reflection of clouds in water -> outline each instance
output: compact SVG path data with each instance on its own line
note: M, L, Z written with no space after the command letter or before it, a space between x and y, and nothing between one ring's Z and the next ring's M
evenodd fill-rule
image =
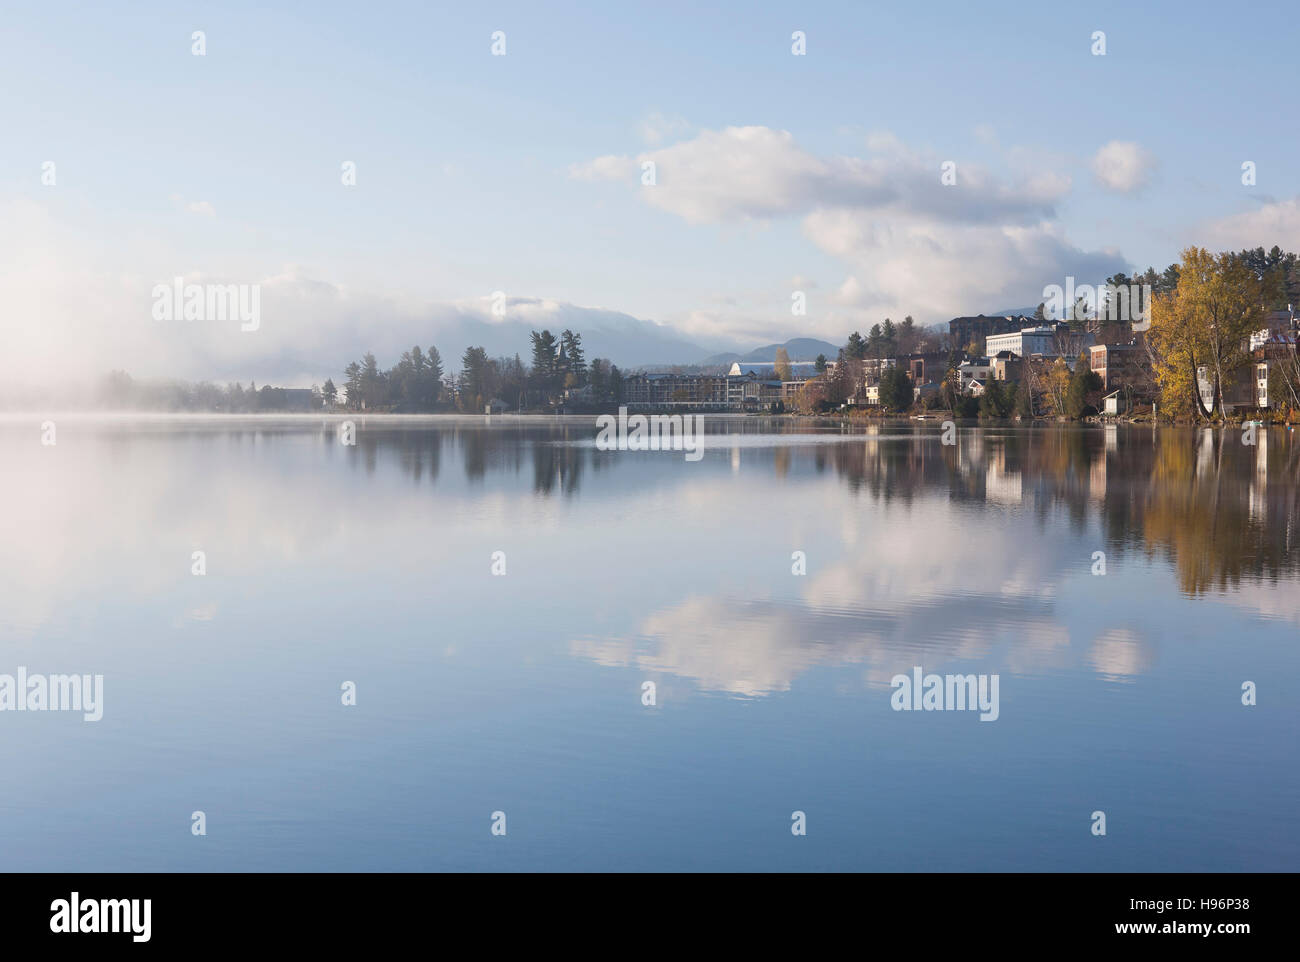
M312 418L288 425L269 420L251 428L231 418L70 418L60 420L57 446L39 447L38 421L0 424L0 506L0 625L9 632L31 636L80 599L91 585L111 590L115 598L143 602L205 582L191 574L191 551L207 551L207 578L217 585L230 576L276 579L285 571L306 571L356 545L389 546L396 552L411 535L412 518L427 518L430 512L429 488L403 483L400 473L388 472L357 482L364 451L339 445L332 425L324 429ZM441 533L473 531L491 536L520 526L536 532L559 531L564 524L564 505L546 498L521 498L512 490L455 490L456 510L437 518ZM176 625L220 618L216 607L179 601ZM404 451L386 438L395 455Z
M1216 597L1224 603L1250 612L1268 621L1288 622L1300 626L1300 594L1291 587L1286 590L1279 590L1278 586L1247 582L1243 582L1231 591L1218 593Z
M6 624L34 632L52 618L64 604L82 594L86 585L111 583L118 598L153 597L202 580L191 575L191 551L206 550L208 578L219 580L230 573L303 565L347 526L347 518L306 491L294 491L292 479L251 480L248 459L257 457L254 445L216 439L195 447L192 440L157 441L145 438L89 439L62 432L52 462L17 454L0 482L4 504L24 504L24 511L0 511L0 564ZM214 606L197 606L177 618L181 621L209 620L217 614Z
M1127 680L1148 670L1156 660L1154 650L1140 635L1131 630L1122 628L1108 630L1093 641L1088 660L1098 673L1110 680Z
M1003 631L1014 631L1012 643L1018 664L1031 665L1042 662L1041 653L1053 654L1068 642L1068 634L1038 602L1020 610L1004 601L990 604L979 599L952 599L946 604L960 609L972 622L969 627L953 627L941 604L907 606L897 611L850 608L823 611L796 604L717 597L693 598L648 617L640 627L641 639L577 640L571 646L572 653L610 667L635 667L693 679L701 689L754 698L790 689L797 678L814 667L865 664L867 683L885 687L892 676L917 664L934 669L947 662L977 660L988 655L994 639Z
M653 642L649 650L642 651L634 639L598 642L582 639L571 644L573 653L607 666L630 666L691 678L702 688L751 698L789 689L792 680L816 664L838 664L861 659L866 652L855 653L853 639L814 638L820 622L833 620L833 616L768 601L734 600L717 597L691 599L647 617L641 627L641 634Z
M210 602L205 604L189 608L175 619L173 623L173 627L181 627L190 622L205 622L212 621L216 616L220 606L215 602Z
M571 644L572 653L608 667L633 667L692 679L700 689L754 697L790 690L797 678L817 666L865 665L864 680L870 685L886 688L893 675L919 665L933 671L951 663L978 662L1000 647L998 665L1019 675L1072 665L1069 629L1055 619L1051 604L1035 597L991 598L958 596L897 603L895 610L841 606L830 611L781 602L723 598L695 598L653 614L640 625L640 637L609 640L579 639ZM1097 673L1110 677L1132 676L1146 670L1155 662L1147 645L1132 630L1115 628L1096 641L1087 659Z
M815 549L807 582L796 602L699 596L652 614L641 623L638 639L574 641L572 653L608 666L630 666L691 678L701 689L753 697L789 690L799 676L818 666L866 665L863 676L868 684L884 687L894 675L919 664L929 670L954 662L978 662L999 648L998 664L1013 672L1028 674L1071 665L1082 653L1070 651L1070 632L1055 613L1059 584L1079 562L1066 539L1027 538L998 518L980 519L943 502L927 501L921 511L877 514L869 533L850 523L847 543L863 537L849 558L817 572ZM1154 660L1138 635L1124 628L1104 634L1089 656L1090 665L1106 676L1128 676L1145 670ZM944 540L940 533L960 530L961 536Z
M612 665L631 665L693 678L701 688L752 697L788 690L798 676L819 665L867 664L866 680L880 685L915 664L938 667L942 662L985 658L995 643L1008 642L1017 664L1031 665L1055 656L1069 635L1053 618L1054 586L1044 579L1047 559L1009 550L1014 536L992 521L982 525L965 518L966 539L936 551L934 537L902 538L906 530L916 534L918 521L904 512L881 518L869 542L857 547L853 556L818 573L813 552L813 570L798 602L697 597L650 615L639 628L645 643L575 641L573 652ZM943 527L948 508L927 505L926 532ZM1011 559L1010 569L986 563L990 550ZM1058 559L1049 568L1059 574L1066 560Z

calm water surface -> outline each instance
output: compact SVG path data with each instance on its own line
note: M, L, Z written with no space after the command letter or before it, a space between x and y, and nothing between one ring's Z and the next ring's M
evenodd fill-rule
M517 870L522 869L1243 870L1300 868L1300 436L1269 428L1252 448L1235 432L1139 428L965 428L945 447L937 423L846 429L837 424L712 418L703 460L688 463L680 452L600 452L592 419L357 418L357 445L341 446L332 419L57 418L57 445L41 446L40 416L0 419L0 672L103 673L104 719L91 724L70 712L0 712L0 862L7 870ZM972 712L893 712L889 679L918 665L938 673L999 673L1000 719L985 724ZM792 811L806 812L808 836L791 836ZM508 835L490 834L491 812L506 812ZM194 810L207 813L207 837L190 834ZM341 706L342 682L356 682L357 706ZM192 551L206 552L206 576L191 575ZM1240 704L1246 680L1258 685L1258 706ZM1089 832L1095 810L1106 812L1107 836ZM656 682L657 705L642 705L642 682ZM792 575L793 552L805 552L807 575ZM505 552L506 576L490 572L496 551Z

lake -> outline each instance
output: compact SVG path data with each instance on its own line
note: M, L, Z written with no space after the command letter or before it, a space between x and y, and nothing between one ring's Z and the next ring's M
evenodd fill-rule
M1300 865L1300 436L1270 427L1247 445L1240 429L960 425L946 445L938 421L869 425L707 415L703 454L600 450L593 418L355 417L355 445L340 443L341 418L3 416L0 424L0 673L103 675L102 718L87 722L80 711L0 711L0 852L8 871L462 870L1295 871ZM997 676L997 718L972 710L896 710L895 675Z

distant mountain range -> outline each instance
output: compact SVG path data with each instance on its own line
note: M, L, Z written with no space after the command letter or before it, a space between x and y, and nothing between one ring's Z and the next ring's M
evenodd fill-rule
M820 353L832 360L838 355L839 346L815 338L793 338L781 344L771 344L757 348L745 354L733 353L723 353L712 355L699 362L701 366L729 365L736 362L749 363L775 361L777 349L783 348L787 351L790 361L813 361Z
M533 319L487 322L473 316L463 315L441 318L436 328L436 343L444 352L444 358L458 364L465 347L481 344L492 357L519 354L526 364L530 358L530 331L548 328L557 336L567 327L581 334L583 348L588 361L597 357L609 359L621 367L634 368L642 366L683 364L717 344L703 346L672 328L616 312L563 305L553 312ZM390 356L399 348L394 344L386 350Z

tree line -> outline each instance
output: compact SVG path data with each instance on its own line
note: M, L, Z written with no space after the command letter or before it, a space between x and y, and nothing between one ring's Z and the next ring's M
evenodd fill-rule
M403 353L395 366L381 370L372 352L346 366L342 399L331 379L322 390L327 406L341 403L346 409L403 413L453 410L480 414L493 401L504 403L508 410L550 410L564 403L600 405L622 401L624 373L608 359L597 358L587 361L580 334L567 329L556 335L545 329L530 332L531 350L530 363L525 364L519 355L491 358L483 346L469 346L463 353L458 373L445 372L439 351L433 345L424 350L417 346Z
M285 412L318 410L324 401L321 389L315 385L310 389L289 389L264 385L260 388L251 380L247 387L234 381L223 386L209 381L189 382L175 379L137 380L124 371L114 370L100 380L95 389L95 403L110 409L188 412L247 413Z

